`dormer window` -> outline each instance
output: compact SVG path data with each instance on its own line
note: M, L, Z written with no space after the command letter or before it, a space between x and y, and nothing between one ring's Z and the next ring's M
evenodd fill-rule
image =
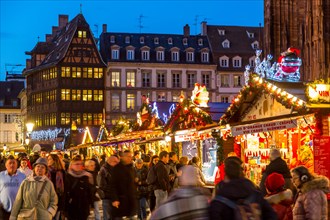
M259 49L259 42L258 41L254 41L251 45L253 49Z
M218 32L220 36L224 36L225 34L225 30L218 29Z
M223 56L219 58L219 61L220 67L228 67L229 65L229 58L227 56Z
M234 67L238 68L242 66L241 62L242 64L242 58L238 56L237 56L233 58L233 67Z
M135 59L134 56L134 50L129 49L128 51L127 49L127 53L126 56L127 60L134 60Z
M148 50L145 50L141 51L141 57L143 61L148 61L150 58L150 54Z
M86 38L87 36L87 32L85 31L78 31L78 38Z
M110 38L110 43L115 43L115 36L112 35Z
M145 43L144 38L145 37L140 37L140 44L144 44Z
M130 38L131 37L127 36L125 38L125 43L130 43Z
M168 38L168 44L172 45L173 43L173 42L172 38Z
M188 42L187 38L184 38L183 41L183 45L187 45L188 43Z
M192 51L187 51L186 54L186 61L189 62L194 62L194 52Z
M251 33L247 31L246 32L249 38L254 38L254 33Z
M226 39L226 40L222 42L223 49L224 48L230 48L230 41Z
M157 37L155 38L154 39L154 44L159 44L159 38Z
M255 56L249 58L249 63L250 67L255 67Z
M203 46L203 39L198 39L198 44L199 46Z
M204 63L208 63L209 61L209 52L202 52L201 55L201 61Z
M157 51L156 53L156 57L157 61L164 61L164 52L162 49L161 51Z

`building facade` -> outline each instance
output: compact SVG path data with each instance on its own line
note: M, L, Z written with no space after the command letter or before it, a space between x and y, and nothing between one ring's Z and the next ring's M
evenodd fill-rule
M216 83L219 95L216 101L219 102L231 102L237 95L244 84L244 71L246 65L250 65L251 69L254 68L255 55L255 51L261 48L262 42L263 27L225 26L209 25L205 22L202 22L201 27L201 36L207 36L212 51L213 63L217 65L217 78Z
M289 1L275 0L265 0L264 5L264 24L265 28L264 41L264 46L265 54L272 54L276 60L280 56L283 51L290 47L295 47L301 50L301 57L303 61L301 68L301 79L304 81L313 81L316 79L321 79L330 80L330 74L330 1L326 0L293 0Z
M194 35L190 35L190 29L187 24L184 28L184 33L181 35L167 34L145 34L117 33L107 32L107 27L103 24L103 32L100 37L100 51L102 56L108 67L105 76L105 102L106 124L113 124L121 117L132 119L136 119L136 113L142 105L142 97L148 97L150 101L163 102L177 102L182 94L189 98L196 82L205 85L210 94L210 102L216 102L219 95L216 83L216 67L213 63L211 52L208 40L206 36Z
M59 25L53 28L52 34L46 34L46 42L38 42L34 48L26 53L32 57L27 62L25 73L27 86L26 90L27 98L27 121L34 123L34 131L43 131L56 128L69 128L74 124L78 127L102 125L103 115L104 98L103 94L104 88L104 79L103 74L105 70L105 65L100 55L93 35L87 22L82 14L79 14L68 23L68 15L59 15Z

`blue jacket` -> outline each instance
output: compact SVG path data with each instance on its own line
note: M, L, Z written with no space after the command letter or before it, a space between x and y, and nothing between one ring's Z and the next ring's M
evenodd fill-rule
M21 184L26 177L25 174L22 173L18 171L14 174L15 175L9 176L7 170L5 171L0 172L0 203L7 212L11 212L18 191Z

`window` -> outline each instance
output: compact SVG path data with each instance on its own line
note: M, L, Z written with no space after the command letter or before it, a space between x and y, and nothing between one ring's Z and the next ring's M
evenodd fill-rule
M254 38L254 33L253 33L246 31L247 34L249 38Z
M103 101L103 90L94 90L93 93L93 100L96 101Z
M82 74L81 69L81 67L72 67L72 78L81 78Z
M150 87L151 85L151 73L147 73L145 72L143 73L142 74L142 87Z
M87 68L87 78L93 78L93 69L91 68Z
M115 36L112 35L110 38L110 43L115 43Z
M188 88L193 88L195 83L195 74L188 73L187 76L188 83L187 84Z
M179 102L180 100L180 93L176 92L173 92L172 95L172 101L175 102Z
M194 60L194 52L186 52L186 61L189 62L193 62Z
M198 39L198 44L199 46L203 46L203 39Z
M230 48L230 42L227 40L223 41L222 44L223 48Z
M172 87L175 88L181 88L180 78L180 74L178 73L173 73L172 76Z
M201 60L204 64L205 63L209 62L209 53L207 52L202 52L201 55Z
M92 115L93 117L92 113L83 113L83 120L82 122L84 126L88 125L92 125L93 123L93 119Z
M172 45L173 43L173 42L172 38L168 38L168 44Z
M130 43L130 38L131 37L127 36L125 38L125 43Z
M144 44L145 43L144 38L145 37L140 37L140 44Z
M229 101L229 97L227 96L222 96L221 98L221 102L228 103Z
M157 37L155 38L154 39L154 44L159 44L159 38Z
M254 67L255 65L255 56L249 58L249 63L250 67Z
M92 90L83 90L83 95L82 100L85 101L92 101L93 99L93 97Z
M237 57L233 58L233 67L241 67L241 58L240 57Z
M71 77L71 68L69 67L62 67L61 70L61 77L65 78L66 77Z
M101 125L103 120L103 116L102 113L94 113L93 116L93 125Z
M70 118L70 113L63 113L62 111L61 115L61 119L60 117L61 123L61 125L70 125L70 121L71 117Z
M71 94L70 93L70 89L61 89L61 100L64 101L69 101L70 99Z
M173 62L179 62L179 52L177 51L173 51L171 54L171 58Z
M119 50L117 49L112 49L111 51L111 55L112 59L119 59Z
M163 73L158 73L157 76L157 87L162 88L166 87L165 86L165 74Z
M4 100L0 100L0 106L4 106Z
M95 79L99 79L103 77L103 68L94 68L94 77Z
M234 87L240 87L243 85L241 84L242 76L241 75L234 75Z
M225 74L221 75L221 87L229 87L229 75L228 74Z
M187 38L184 38L183 41L183 45L187 45L188 43L188 42Z
M149 53L150 52L145 50L141 52L141 54L142 60L147 61L150 59Z
M157 101L161 102L165 102L166 100L165 92L158 92L157 95Z
M157 51L156 53L156 57L157 61L164 61L164 51Z
M259 44L257 43L253 43L252 46L253 49L259 49Z
M78 38L86 38L87 37L86 32L87 31L78 31Z
M71 120L72 122L76 122L77 125L81 125L81 114L79 113L72 113L71 116Z
M111 103L112 111L119 111L120 107L120 98L119 94L115 94L117 93L111 95L111 98L112 96Z
M81 90L72 89L71 92L72 97L72 101L80 101L81 99Z
M127 60L134 60L134 50L127 50Z
M19 106L18 105L18 101L17 100L13 100L12 102L12 106L15 107Z
M228 67L229 65L229 58L225 56L221 57L220 58L220 67Z
M5 117L4 123L11 123L11 115L10 114L6 114L4 115Z
M127 72L127 87L135 87L135 72L131 71Z
M225 30L222 30L218 29L218 32L220 36L224 36L225 34Z
M208 89L210 86L210 75L208 74L202 74L202 82Z
M111 74L111 86L114 87L119 87L120 85L120 72L118 71L112 71Z
M127 94L127 110L130 111L134 111L135 107L135 95L133 94Z

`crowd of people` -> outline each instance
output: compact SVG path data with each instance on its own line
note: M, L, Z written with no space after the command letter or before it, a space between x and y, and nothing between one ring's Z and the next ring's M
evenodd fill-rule
M54 152L48 153L42 150L31 155L21 154L16 158L12 156L5 158L0 158L0 201L0 219L8 220L23 219L87 220L92 209L96 220L137 219L190 219L265 219L270 220L274 219L287 220L309 219L324 220L328 219L328 207L326 193L329 193L329 181L326 177L313 174L303 165L290 170L278 151L273 149L270 156L270 163L266 168L259 187L244 176L244 164L240 158L231 152L220 167L219 172L213 192L206 187L206 183L201 170L200 158L194 157L190 160L185 156L178 158L177 153L164 151L154 155L151 151L147 154L135 151L126 150L110 156L86 158L80 155L76 155L71 158L61 152ZM103 217L99 210L100 205L103 210Z

